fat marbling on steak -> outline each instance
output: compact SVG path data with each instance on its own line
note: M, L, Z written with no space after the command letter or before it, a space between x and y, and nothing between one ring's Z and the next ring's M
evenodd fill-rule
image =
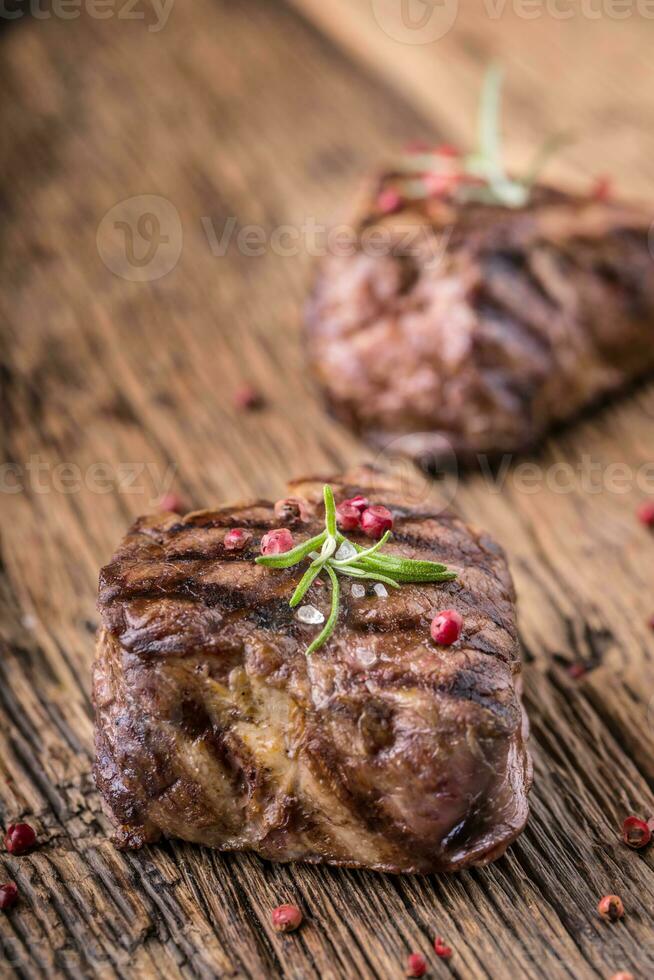
M261 502L179 516L168 513L137 519L109 564L101 571L99 601L102 617L94 673L96 720L96 781L117 826L118 845L135 848L164 834L226 850L251 850L270 860L323 862L398 872L448 871L496 859L525 827L531 771L526 747L527 725L520 698L520 662L511 578L501 549L485 534L427 506L409 506L395 487L373 471L365 468L331 481L338 501L360 492L392 509L396 525L387 552L446 562L459 572L459 579L443 584L404 585L386 597L354 598L345 579L339 623L330 640L307 659L305 652L318 627L299 622L288 604L301 569L274 570L254 564L262 534L279 525L271 503ZM296 542L318 533L325 524L320 481L311 479L292 483L289 491L309 505L291 523ZM456 608L464 618L463 636L453 647L436 647L430 639L430 619L443 608ZM246 551L227 551L222 543L228 528L249 528L253 536ZM329 587L315 583L306 600L326 613L329 603Z
M648 236L653 214L642 207L572 195L541 186L534 189L528 204L520 208L436 199L409 201L393 215L379 214L374 191L366 199L355 225L356 245L351 254L334 254L322 261L307 309L307 345L310 364L334 414L371 443L413 456L427 465L453 457L464 463L531 448L550 428L654 368L654 267Z

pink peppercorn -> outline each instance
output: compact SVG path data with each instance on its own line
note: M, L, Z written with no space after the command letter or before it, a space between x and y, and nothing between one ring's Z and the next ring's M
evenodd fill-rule
M297 521L308 522L311 518L309 507L305 499L297 497L289 497L275 501L274 508L275 516L281 521Z
M431 636L435 643L445 646L449 646L458 640L461 634L463 624L463 620L461 616L456 610L448 609L437 614L432 621L431 626Z
M377 198L377 209L383 214L390 214L398 211L402 207L403 200L400 194L394 189L389 188L380 192Z
M625 912L623 903L620 897L616 895L605 895L600 900L597 907L598 914L604 921L611 922L615 922L622 918Z
M242 411L251 411L262 407L263 403L263 399L259 391L251 385L247 384L243 384L234 391L233 398L233 403L237 410Z
M613 183L610 177L603 175L596 178L593 182L590 195L593 200L604 202L611 198L613 191Z
M446 945L442 937L438 936L434 941L434 949L437 956L442 959L447 959L451 958L453 952L451 947Z
M184 503L182 499L178 494L171 492L162 496L159 504L160 510L179 514L183 513L185 509Z
M370 507L369 500L361 494L358 494L351 498L346 499L343 503L351 506L357 509L361 513Z
M285 904L273 909L271 916L273 928L279 932L288 932L293 931L301 925L303 918L302 913L298 907L291 904Z
M384 533L393 527L393 517L391 513L387 508L380 505L373 505L364 510L361 516L361 528L364 534L369 537L375 539L381 538Z
M243 550L252 538L252 533L244 528L232 528L226 534L223 543L226 550L231 551Z
M351 531L360 527L361 519L361 514L358 508L345 501L336 506L336 517L339 528L344 531Z
M645 501L637 508L637 516L639 521L644 525L648 527L654 527L654 501L650 500L649 501Z
M284 553L291 550L294 546L294 542L292 534L287 528L283 528L273 530L265 534L261 540L261 551L262 555L272 555Z
M646 846L651 841L651 831L647 822L634 816L629 816L623 821L622 834L624 842L630 847L635 849L639 849Z
M8 882L0 886L0 909L3 910L10 908L17 903L18 895L18 888L14 882Z
M21 855L26 853L31 850L36 842L36 833L30 825L25 823L13 824L8 826L4 841L7 851L12 854L17 855Z
M427 964L425 958L419 953L412 953L407 958L407 962L405 972L405 976L413 978L421 977L427 972Z

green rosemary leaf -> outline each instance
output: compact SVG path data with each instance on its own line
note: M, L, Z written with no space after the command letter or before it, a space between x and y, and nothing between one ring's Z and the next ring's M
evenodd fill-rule
M278 555L260 556L255 559L256 563L268 567L278 569L288 568L296 564L304 558L312 551L323 544L327 535L325 530L318 535L298 545L289 551Z
M322 570L323 565L323 561L314 561L305 572L296 589L289 603L290 607L293 608L299 604L310 587Z
M326 484L323 489L325 508L325 517L327 534L335 538L337 533L336 518L336 507L333 492L330 485Z
M329 533L327 533L320 555L320 560L326 560L332 557L336 549L337 543L335 536Z
M384 565L389 574L393 574L392 570L400 568L406 572L408 565L417 572L432 571L446 572L449 568L445 564L423 560L417 560L381 553L374 551L374 561L380 565ZM357 559L373 553L374 549L366 549L354 542L349 542L357 550ZM340 544L348 539L338 531L336 541ZM374 548L378 547L384 542L383 537ZM340 561L337 565L339 571L342 566Z
M499 65L493 64L486 73L483 85L480 103L478 126L478 138L479 156L484 162L487 169L487 175L491 180L505 177L502 162L500 128L499 121L501 98L501 89L503 72Z
M319 574L335 549L336 544L335 540L332 536L327 535L322 547L321 553L317 555L314 551L310 553L309 557L313 557L311 564L304 574L293 595L289 603L292 608L299 604L301 600L312 583Z
M441 573L449 570L446 565L426 560L417 560L379 554L372 556L358 556L363 563L370 563L392 575L397 571L403 574L422 574Z
M331 567L333 567L341 574L352 577L362 577L366 574L364 570L357 568L353 566L341 567L335 566L331 561L330 563Z
M413 582L446 581L456 577L456 573L440 567L434 563L434 567L423 567L416 568L411 566L410 561L400 562L395 566L390 567L379 562L374 558L362 558L360 566L367 571L376 572L390 576L399 581L406 582ZM428 566L430 563L420 563Z
M364 573L356 577L359 579L373 580L390 586L393 588L400 588L400 582L396 579L388 576L376 571L365 571Z
M441 572L437 573L428 573L420 575L412 574L393 573L395 580L402 584L422 584L446 582L455 580L458 576L456 572Z
M443 564L426 560L420 560L404 558L394 555L375 554L372 560L390 569L397 568L406 572L413 570L417 572L428 571L447 571L447 566Z
M326 623L322 631L312 642L306 652L306 656L310 655L327 641L333 632L338 618L340 599L340 588L338 579L336 574L328 563L325 567L330 577L332 586L332 597L331 610Z
M395 588L400 586L397 580L379 572L367 570L353 566L347 566L349 567L336 569L340 574L360 580L373 580L383 582Z

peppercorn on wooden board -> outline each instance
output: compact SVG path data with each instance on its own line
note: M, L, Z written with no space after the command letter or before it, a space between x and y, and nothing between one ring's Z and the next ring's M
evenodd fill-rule
M27 857L0 853L1 877L18 883L20 903L0 916L0 976L399 978L411 950L427 955L430 976L604 979L623 969L643 979L654 974L654 851L630 852L618 838L624 816L654 814L653 687L654 539L635 521L634 509L653 484L654 386L645 386L551 438L537 456L460 479L421 484L424 493L447 497L465 517L489 530L508 550L518 591L535 775L530 823L524 835L496 865L448 877L408 877L304 866L278 866L175 842L126 853L115 851L92 779L92 721L89 675L94 643L97 568L108 559L131 519L173 489L193 507L282 493L287 477L337 470L374 456L326 416L304 372L299 322L322 225L339 220L362 175L408 139L462 140L472 135L472 114L484 65L499 54L509 67L505 120L509 159L521 159L546 129L573 122L581 140L552 169L582 182L598 168L615 171L620 189L654 197L650 172L654 107L648 22L639 17L534 21L464 5L436 47L391 39L363 2L177 1L164 25L154 7L101 20L83 6L77 18L18 19L0 34L0 61L5 90L1 151L4 175L0 371L5 461L1 477L0 819L33 823L40 845ZM281 937L270 926L270 909L284 900L299 903L308 918L299 933ZM597 900L608 891L623 896L627 916L612 927L596 916ZM256 413L236 410L233 392L244 382L261 390L266 405ZM416 479L391 450L377 460L401 478ZM448 964L430 952L436 934L455 949ZM575 680L570 664L589 668Z

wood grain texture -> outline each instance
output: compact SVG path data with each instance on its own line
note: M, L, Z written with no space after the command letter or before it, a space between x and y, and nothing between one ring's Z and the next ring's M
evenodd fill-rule
M228 218L265 229L336 220L364 173L396 145L414 137L451 138L466 134L483 65L491 54L504 54L511 66L507 124L515 154L563 114L586 138L560 165L574 177L616 167L626 188L651 192L652 88L649 29L641 23L584 24L584 30L476 20L466 5L438 53L386 51L374 32L347 34L348 45L376 66L370 74L321 32L342 36L358 5L330 2L316 29L282 3L178 0L167 25L154 33L141 20L52 19L14 24L0 39L4 94L0 148L3 223L0 365L4 453L1 507L0 816L4 824L23 817L36 825L43 845L27 858L0 854L0 866L22 889L21 905L0 917L1 975L27 977L398 977L412 948L428 953L436 932L456 948L451 964L430 961L431 976L602 979L623 968L643 979L653 974L654 852L628 852L617 836L626 813L653 813L654 640L646 622L653 610L654 542L634 520L633 509L652 483L654 388L646 386L548 441L536 458L535 491L520 460L499 471L430 487L507 546L517 583L535 770L532 819L524 836L496 866L451 877L395 877L343 870L278 866L173 842L128 855L114 851L91 778L92 722L89 695L97 573L133 516L148 509L170 482L192 505L213 505L243 496L281 494L287 476L338 469L371 455L325 416L303 372L298 323L313 260L305 245L288 257L269 247L256 258L231 245L223 256L213 255L202 218L219 234ZM163 196L179 213L184 243L176 268L158 280L132 283L108 270L95 242L104 215L121 200L143 194ZM297 901L308 913L302 932L286 937L272 933L268 911L281 900ZM242 380L256 384L267 400L263 411L243 415L234 410L231 394ZM596 900L606 891L621 893L628 913L623 922L608 928L595 915ZM594 669L572 682L565 665L581 660ZM565 98L550 83L567 65ZM391 447L381 462L402 473ZM143 467L129 487L125 464ZM627 466L624 484L609 467Z

